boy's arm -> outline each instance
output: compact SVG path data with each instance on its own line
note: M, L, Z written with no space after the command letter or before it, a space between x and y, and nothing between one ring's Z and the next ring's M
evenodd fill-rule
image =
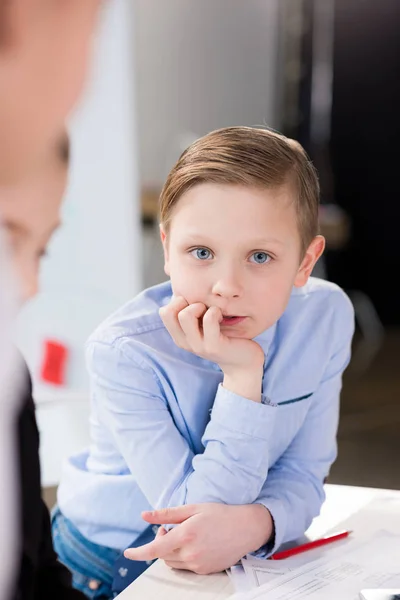
M214 502L234 504L250 504L258 497L269 470L269 458L268 441L273 431L276 407L254 402L231 392L219 385L210 419L203 436L204 452L197 455L178 429L171 414L155 372L144 365L135 363L129 348L91 341L87 349L88 366L91 377L92 397L100 420L107 425L124 460L150 504L155 508L203 502Z
M227 568L244 555L251 552L260 557L270 556L283 542L296 539L305 532L314 517L318 515L325 496L323 488L323 482L336 455L336 435L339 412L339 398L343 371L349 362L352 325L341 330L341 345L331 359L323 380L313 398L313 403L303 426L288 449L269 470L267 478L257 499L249 506L223 506L216 504L201 504L154 511L143 515L146 521L159 524L181 523L173 533L142 548L128 551L127 556L136 560L163 559L171 566L182 569L188 569L203 574ZM273 536L267 514L272 514L274 524ZM249 508L261 509L261 505L267 509L264 513ZM260 538L265 540L258 546ZM181 543L188 535L188 541Z
M343 372L349 362L352 328L343 335L341 346L331 359L322 382L313 397L313 402L304 424L287 450L270 469L260 494L255 502L264 505L270 512L274 520L275 534L273 544L260 550L258 554L266 556L271 554L284 542L296 539L306 531L312 521L319 513L325 498L323 483L337 454L336 438L339 415L339 403Z

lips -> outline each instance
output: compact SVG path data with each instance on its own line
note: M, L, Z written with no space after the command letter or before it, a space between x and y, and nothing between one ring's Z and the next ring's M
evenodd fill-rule
M243 316L236 316L224 315L220 325L227 326L231 326L236 325L242 322L247 318Z

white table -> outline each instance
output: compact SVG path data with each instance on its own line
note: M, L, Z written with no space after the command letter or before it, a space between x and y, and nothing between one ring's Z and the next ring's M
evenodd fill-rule
M387 513L388 502L394 501L400 505L400 491L333 485L325 485L327 499L321 510L321 515L315 519L307 532L307 536L312 539L320 536L343 521L354 526L354 535L358 531L363 534L368 533L368 529L375 530L379 527L394 530L400 534L400 509L394 520L393 512ZM117 597L120 600L224 600L235 592L226 572L206 576L202 576L186 571L178 571L168 568L163 561L158 561ZM378 524L373 522L369 519L363 521L361 510L375 499L382 505L376 513Z

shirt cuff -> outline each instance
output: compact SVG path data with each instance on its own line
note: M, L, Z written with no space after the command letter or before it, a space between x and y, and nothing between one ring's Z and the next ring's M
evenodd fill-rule
M220 384L218 388L211 414L212 420L219 423L230 430L254 437L265 439L270 439L271 432L271 428L275 420L276 410L276 405L271 402L266 395L262 397L262 402L255 402L229 391Z
M253 556L259 558L267 558L274 554L282 544L284 539L286 529L287 517L282 501L271 497L270 498L258 499L256 503L264 505L268 509L272 517L274 525L274 534L273 538L259 549L251 554Z

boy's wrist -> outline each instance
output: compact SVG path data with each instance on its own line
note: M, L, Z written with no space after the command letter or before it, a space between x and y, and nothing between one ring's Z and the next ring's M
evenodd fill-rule
M263 369L255 368L242 371L238 370L231 371L224 371L223 387L229 391L250 400L261 403L262 391L262 385Z
M270 544L274 540L275 536L275 531L274 522L271 514L267 508L260 503L256 503L252 505L255 517L257 522L257 526L254 551L258 550L267 544Z

